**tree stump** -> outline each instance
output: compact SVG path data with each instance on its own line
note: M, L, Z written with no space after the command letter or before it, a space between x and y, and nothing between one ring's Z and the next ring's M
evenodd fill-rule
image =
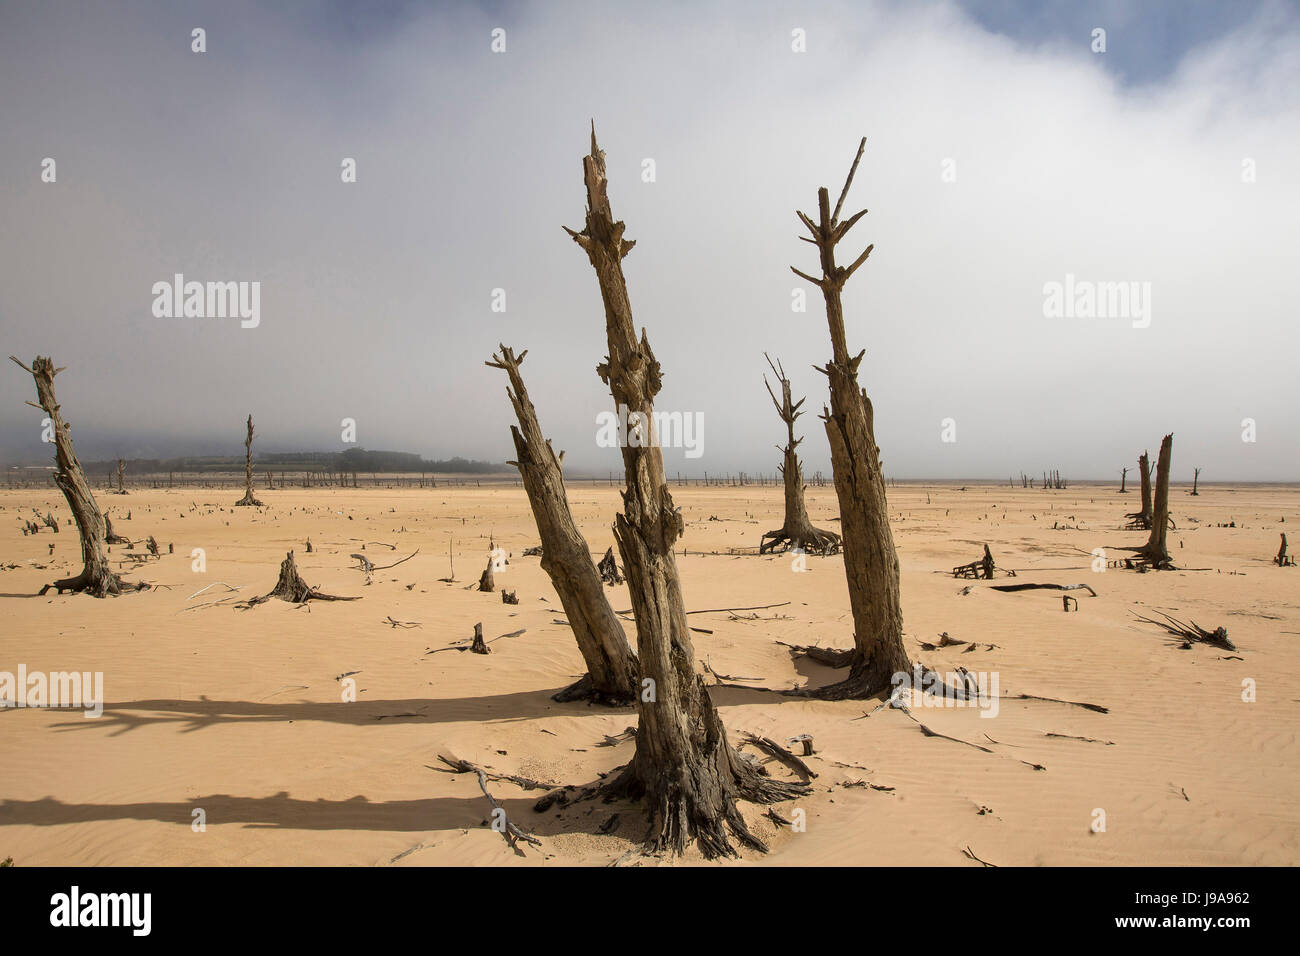
M483 592L491 592L495 590L495 583L493 567L493 558L490 556L486 567L480 578L478 585L478 591Z
M623 583L625 579L618 567L611 546L596 567L602 582L609 585L615 585Z
M470 649L471 653L486 655L490 653L490 649L486 644L483 637L482 626L482 622L474 624L474 633Z
M329 601L350 601L359 600L360 596L335 596L318 591L303 580L297 568L293 550L289 551L280 566L279 578L273 590L262 596L253 598L241 606L245 609L266 602L273 598L296 604L301 604L312 600Z

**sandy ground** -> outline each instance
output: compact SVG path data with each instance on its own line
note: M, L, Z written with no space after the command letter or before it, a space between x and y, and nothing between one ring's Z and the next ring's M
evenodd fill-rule
M518 854L485 824L491 810L472 776L440 772L439 753L557 784L588 785L629 758L635 743L601 744L637 721L633 710L553 703L549 696L584 670L539 559L520 554L538 541L523 491L510 487L394 490L259 490L267 509L233 508L229 491L162 490L98 496L122 534L161 542L164 556L127 575L168 586L102 601L80 596L35 596L42 584L80 569L75 528L23 537L20 524L32 507L70 514L55 491L1 491L0 671L103 671L106 706L97 720L74 710L0 710L0 853L19 864L603 865L622 858L644 830L636 807L595 802L539 816L531 808L541 793L496 781L492 793L543 845ZM1109 714L1047 701L1001 700L995 717L970 708L913 708L925 725L967 744L925 735L903 713L868 702L813 703L737 686L712 690L733 740L745 729L783 741L800 733L814 736L815 793L780 811L803 810L806 830L779 829L755 806L744 811L772 852L744 854L742 864L979 865L962 851L997 865L1294 864L1300 861L1300 654L1300 570L1270 566L1281 532L1299 520L1297 488L1203 486L1199 498L1173 488L1171 550L1179 566L1209 570L1142 574L1091 570L1091 550L1141 543L1145 535L1118 530L1138 497L1094 484L1047 492L990 485L906 484L891 489L909 651L936 669L996 673L1002 697L1024 694L1105 705ZM672 488L688 522L679 567L689 610L789 603L757 612L692 614L696 655L720 673L774 689L835 680L837 672L793 657L778 641L850 647L851 623L840 558L808 558L806 573L794 573L791 558L733 554L781 523L780 487ZM1089 583L1099 593L1065 614L1059 591L1000 593L940 572L979 557L984 541L1021 582ZM289 548L311 585L363 600L296 607L276 601L243 611L219 600L267 592ZM597 557L610 545L617 489L585 484L569 489L574 511ZM1158 609L1228 630L1238 654L1200 645L1180 650L1157 628L1133 620ZM469 588L486 563L490 535L514 556L498 583L519 593L518 607ZM421 552L367 584L348 555L361 547L376 565ZM439 649L469 636L479 620L492 643L489 657ZM835 529L834 490L808 489L814 522ZM969 644L924 652L942 631ZM343 702L341 675L355 673L357 702ZM625 586L607 589L616 609L629 608ZM192 571L191 549L205 549L206 571ZM449 545L454 539L456 583L446 583ZM1257 700L1243 701L1245 680L1255 681Z

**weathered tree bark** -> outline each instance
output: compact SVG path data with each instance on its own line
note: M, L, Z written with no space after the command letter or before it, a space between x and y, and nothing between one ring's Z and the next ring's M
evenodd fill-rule
M33 376L39 403L29 403L45 412L53 427L57 468L52 478L66 498L78 528L84 569L74 577L59 580L43 587L39 593L44 594L52 587L60 594L66 591L87 593L98 598L120 594L123 589L140 590L148 588L148 584L126 585L110 569L106 546L106 525L75 453L68 423L61 417L61 409L54 392L53 379L63 368L55 368L50 358L37 356L29 367L12 355L13 361Z
M587 673L578 681L552 696L557 701L591 700L614 705L627 705L634 700L638 686L638 662L628 643L625 632L605 594L602 579L591 556L589 545L578 529L569 506L562 473L563 451L557 455L543 433L519 370L528 350L516 356L512 349L503 345L486 365L506 371L510 381L507 391L519 424L510 426L518 460L512 462L519 470L542 542L540 564L554 586L587 667Z
M121 495L126 494L124 487L124 475L126 464L124 459L119 458L117 461L117 493Z
M868 697L890 691L893 674L911 669L903 643L899 564L889 524L885 482L875 439L872 404L856 378L865 350L851 357L846 344L841 292L844 284L873 251L870 244L847 268L836 265L834 248L867 210L862 210L841 223L838 217L865 147L864 137L833 213L825 186L818 190L819 221L815 223L806 213L798 212L820 254L821 279L792 268L795 274L821 288L825 302L833 354L823 371L829 379L830 407L822 415L831 448L834 480L840 507L844 561L854 626L854 658L847 680L801 694L829 699Z
M1194 468L1194 481L1193 488L1190 494L1193 496L1198 496L1198 485L1200 468Z
M1172 567L1172 562L1167 549L1166 536L1168 525L1169 474L1170 470L1172 445L1172 434L1165 436L1161 445L1156 468L1156 479L1153 511L1150 528L1150 536L1146 545L1137 551L1138 556L1153 567L1167 569Z
M784 522L781 528L765 533L760 540L760 554L781 550L794 549L807 553L832 554L839 552L840 536L836 533L816 528L812 525L806 507L801 466L796 449L802 438L795 439L794 422L803 413L799 410L806 399L802 398L796 403L792 401L791 384L779 362L775 363L764 353L780 384L782 397L779 401L764 376L764 382L780 418L787 426L787 443L782 450L784 458L780 470L784 480Z
M247 418L247 433L245 442L246 450L246 492L242 499L236 502L236 506L255 506L260 507L264 504L254 496L253 486L251 456L251 445L254 434L254 429L251 414Z
M637 628L642 690L637 699L639 721L634 758L608 788L608 794L644 800L650 818L644 846L650 852L680 853L693 838L706 858L735 855L731 837L746 847L765 851L765 845L751 833L737 806L738 798L768 803L807 793L807 786L763 777L731 747L703 680L698 674L672 544L683 532L683 518L672 500L665 477L661 449L655 444L625 443L621 450L625 469L624 511L615 517L615 535L625 568ZM605 310L608 356L596 369L617 404L653 422L653 400L662 385L662 371L644 333L637 339L621 262L635 244L624 238L624 222L614 220L608 198L604 152L598 148L593 126L590 154L582 160L588 207L582 232L565 229L587 254L597 276Z
M491 592L495 590L495 582L493 566L493 558L489 556L487 565L480 577L477 589L481 592Z
M1138 530L1146 530L1152 528L1152 523L1151 470L1148 453L1144 451L1139 458L1139 465L1141 488L1141 506L1139 511L1125 516L1131 519L1128 528Z
M1122 470L1122 474L1121 483L1120 493L1127 493L1126 484L1126 477L1128 468L1125 466Z

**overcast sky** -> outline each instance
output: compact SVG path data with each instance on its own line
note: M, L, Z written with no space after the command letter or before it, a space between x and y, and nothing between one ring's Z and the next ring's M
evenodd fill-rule
M666 450L669 473L773 472L783 431L762 384L765 350L780 358L811 413L801 419L806 473L830 467L820 412L830 345L819 293L788 270L816 271L815 249L799 240L795 208L815 212L818 185L837 194L862 134L869 142L845 210L871 209L844 242L844 262L870 241L876 249L844 291L849 348L867 350L860 377L872 398L886 472L897 477L992 477L1057 468L1072 478L1108 477L1175 432L1174 479L1300 480L1296 275L1300 275L1300 11L1288 3L994 3L688 4L0 3L0 336L4 355L50 354L64 366L57 390L82 458L241 453L243 417L253 412L262 450L343 449L340 420L355 418L360 446L504 461L512 452L504 373L483 366L499 342L530 351L523 369L544 429L574 472L619 468L617 449L597 447L596 417L611 401L594 370L606 352L600 294L587 258L560 229L583 225L582 161L592 117L608 161L612 207L638 245L624 263L634 312L664 367L659 409L703 417L701 457ZM244 329L237 318L155 318L153 285L178 273L193 281L261 282L260 325ZM45 460L31 378L9 362L0 378L0 459ZM1047 315L1045 286L1135 282L1143 308L1125 316ZM357 182L341 182L343 159L356 159ZM192 29L206 30L206 52L192 52ZM44 159L55 159L56 182L42 182ZM793 312L795 289L807 291L807 312ZM505 52L492 52L493 29L505 30ZM493 289L505 289L505 312L493 312ZM1254 419L1257 441L1242 441L1245 418Z

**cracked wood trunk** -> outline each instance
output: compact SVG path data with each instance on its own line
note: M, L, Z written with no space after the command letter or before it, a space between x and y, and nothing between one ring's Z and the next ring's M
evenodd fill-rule
M586 676L552 696L557 701L589 700L618 705L631 704L638 689L638 662L630 647L623 628L607 598L588 544L578 529L568 503L562 473L563 451L557 456L543 434L519 369L528 350L517 355L504 344L486 365L506 371L510 381L507 392L519 423L510 427L518 459L512 463L519 469L542 543L541 567L547 574L558 595L587 668Z
M735 855L731 837L748 848L767 849L749 830L736 804L739 798L771 802L807 792L804 786L764 778L732 748L696 666L672 544L683 532L683 520L668 491L660 447L624 442L621 450L625 470L624 511L615 517L615 536L624 563L637 632L643 691L637 697L639 723L634 757L607 792L643 800L649 816L645 847L650 852L680 853L693 838L706 858ZM597 374L610 389L614 402L653 421L653 400L662 385L661 370L644 332L637 338L621 263L635 243L624 239L624 222L614 220L608 199L604 152L598 148L593 126L590 154L582 160L588 207L583 231L566 230L586 253L595 271L605 309L608 354Z
M1156 567L1170 567L1172 563L1168 552L1166 543L1169 513L1168 505L1169 491L1169 481L1172 447L1172 434L1165 436L1162 441L1156 467L1156 479L1153 511L1150 528L1150 536L1146 545L1138 552L1141 557Z
M856 378L865 350L850 357L846 342L841 294L844 284L873 251L870 244L848 268L836 265L835 246L867 211L862 210L841 223L839 214L865 147L864 137L833 214L825 186L818 190L818 222L798 211L819 252L822 275L819 279L792 268L795 274L819 287L824 296L833 355L822 371L829 378L830 406L822 415L831 449L834 481L840 507L842 547L854 627L854 652L847 680L807 693L827 699L873 696L890 690L893 674L911 669L903 643L899 564L889 523L885 484L875 438L872 404Z
M254 506L261 507L263 503L254 496L251 459L251 446L254 435L254 429L251 414L247 418L247 428L245 444L246 448L246 491L242 499L236 502L236 506Z
M51 358L36 356L30 368L11 355L11 360L33 375L38 397L38 406L50 419L54 433L57 469L52 478L63 493L72 511L79 533L84 568L77 576L59 580L41 589L43 595L51 586L61 594L65 591L83 592L99 598L120 594L123 586L120 580L110 569L106 545L106 524L75 453L68 423L61 417L61 409L55 395L53 378L64 369L55 368Z
M772 552L778 547L822 554L833 554L839 550L840 538L838 534L813 527L807 512L801 466L796 449L802 438L795 439L794 423L801 414L800 408L806 399L793 402L790 382L779 362L775 363L764 353L781 386L781 400L776 395L764 376L764 383L781 419L787 426L787 442L783 450L783 463L780 469L784 480L784 521L782 527L764 534L760 542L760 554Z

